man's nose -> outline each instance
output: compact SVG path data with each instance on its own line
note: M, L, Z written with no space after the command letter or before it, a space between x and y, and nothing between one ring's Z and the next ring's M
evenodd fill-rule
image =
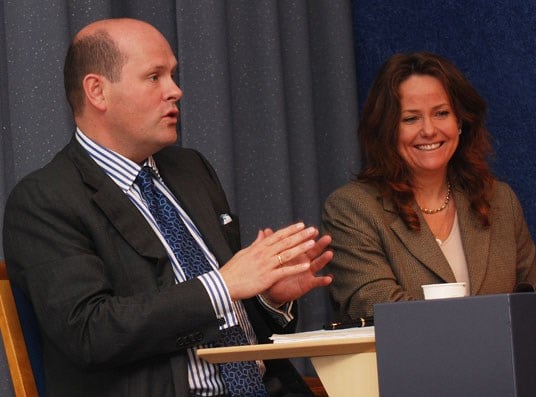
M172 100L175 102L179 101L182 97L183 96L183 92L174 80L172 78L169 91L167 98L168 100Z

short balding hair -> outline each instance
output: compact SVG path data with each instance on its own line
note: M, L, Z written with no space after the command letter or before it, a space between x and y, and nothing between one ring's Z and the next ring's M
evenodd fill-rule
M92 73L104 76L112 82L116 82L120 80L122 68L126 61L126 55L121 52L117 44L107 32L103 30L99 30L94 33L80 38L75 38L71 43L67 52L64 67L64 83L67 99L74 115L80 115L83 108L85 95L82 84L84 77L88 74Z

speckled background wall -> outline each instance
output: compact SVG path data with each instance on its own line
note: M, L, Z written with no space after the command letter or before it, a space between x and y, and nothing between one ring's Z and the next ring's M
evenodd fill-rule
M536 0L475 0L471 1L455 0L430 1L422 0L353 0L353 15L356 49L359 104L363 103L371 83L380 65L391 53L424 50L438 53L452 60L469 79L488 103L488 128L495 138L495 155L493 167L497 176L511 185L521 200L532 235L536 239L536 162L535 158L536 138Z

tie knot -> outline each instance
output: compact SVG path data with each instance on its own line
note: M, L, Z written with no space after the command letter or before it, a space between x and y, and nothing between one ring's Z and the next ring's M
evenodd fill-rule
M153 187L152 174L150 167L144 165L138 174L135 180L135 183L140 187L141 191L145 194Z

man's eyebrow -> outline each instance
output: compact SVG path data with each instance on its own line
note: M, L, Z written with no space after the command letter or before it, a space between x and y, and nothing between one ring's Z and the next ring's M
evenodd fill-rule
M147 70L165 70L169 68L166 64L156 63L154 64L150 64L147 68ZM176 63L170 67L171 70L175 70L178 68L178 64Z

